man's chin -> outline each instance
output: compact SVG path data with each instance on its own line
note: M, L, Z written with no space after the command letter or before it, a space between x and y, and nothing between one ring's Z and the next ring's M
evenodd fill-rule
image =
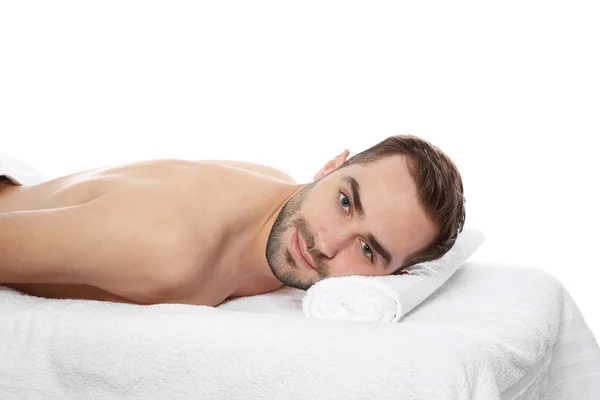
M303 290L308 290L315 282L312 280L304 280L299 276L301 272L293 267L287 266L284 268L287 270L283 273L279 273L277 271L274 275L283 285Z
M288 284L284 283L285 286L291 287L297 289L304 290L302 291L306 291L315 283L307 284L300 284L296 283Z

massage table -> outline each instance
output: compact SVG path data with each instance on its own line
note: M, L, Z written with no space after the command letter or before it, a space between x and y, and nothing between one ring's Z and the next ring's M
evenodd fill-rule
M466 262L447 282L397 323L338 321L305 317L301 305L306 292L288 287L270 293L229 300L217 307L168 304L143 306L95 301L43 299L0 286L0 400L11 399L404 399L480 399L484 400L557 399L600 400L600 349L576 304L558 280L544 270L523 266L478 262Z

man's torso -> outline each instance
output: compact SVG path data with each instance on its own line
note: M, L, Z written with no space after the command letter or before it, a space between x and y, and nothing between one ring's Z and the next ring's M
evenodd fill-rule
M0 213L78 206L103 196L120 196L121 201L113 206L128 211L126 219L117 221L117 227L140 222L145 216L140 209L171 217L173 221L185 221L192 230L196 249L194 273L186 284L177 288L164 302L216 305L231 296L249 295L274 290L280 286L272 278L256 277L252 280L238 276L232 272L244 262L266 262L262 253L247 254L249 242L256 235L253 231L267 217L261 211L267 203L294 184L292 180L281 172L267 167L243 162L211 161L156 160L115 167L90 170L47 181L33 186L14 187L0 180ZM46 297L91 299L131 302L142 302L130 293L112 293L87 285L36 284L14 284L15 288L31 294ZM111 218L110 209L104 218ZM160 236L161 228L157 227L156 234ZM114 235L119 235L119 229L115 229Z

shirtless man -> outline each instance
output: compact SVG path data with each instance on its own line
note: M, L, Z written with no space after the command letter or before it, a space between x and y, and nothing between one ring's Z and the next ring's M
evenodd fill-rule
M286 285L306 290L317 281L329 277L355 275L380 276L396 273L415 263L438 258L449 250L464 224L465 216L462 180L453 162L436 147L422 139L409 135L391 137L349 159L347 150L326 163L309 184L298 184L285 174L269 167L244 162L157 160L86 171L28 186L10 184L6 179L0 182L0 284L34 295L51 298L90 299L141 304L174 303L216 306L229 298L266 293Z

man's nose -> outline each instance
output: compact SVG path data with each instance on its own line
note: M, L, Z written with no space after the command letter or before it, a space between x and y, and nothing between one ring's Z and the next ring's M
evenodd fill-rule
M327 258L331 258L347 244L352 234L348 230L342 229L337 229L330 227L326 227L316 232L315 244L318 250Z

